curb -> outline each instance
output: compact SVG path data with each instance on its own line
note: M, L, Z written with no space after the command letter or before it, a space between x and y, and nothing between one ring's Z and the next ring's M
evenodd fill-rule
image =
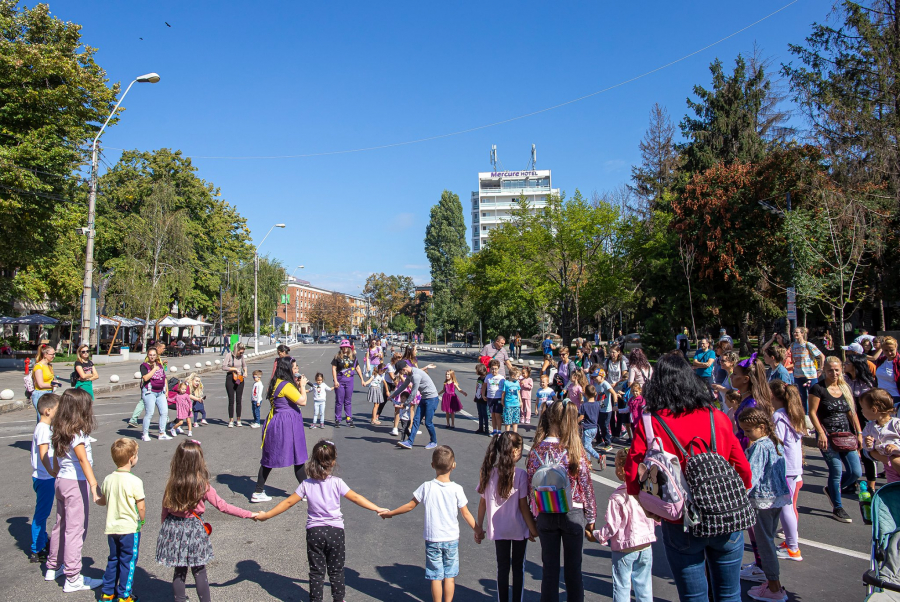
M140 384L139 380L132 379L127 382L111 383L94 386L95 395L138 388ZM29 399L20 399L0 402L0 414L11 412L26 408L33 407ZM190 372L195 372L199 374L217 371L221 370L221 365L214 364L211 366L204 366L200 368L192 368ZM276 349L266 350L250 357L248 353L247 360L253 360L276 353ZM178 368L178 373L185 372L190 373L182 368Z
M469 351L464 348L454 349L441 349L429 346L418 345L418 350L451 355L475 358L476 362L479 355L479 351ZM511 358L510 361L515 365L522 367L526 366L539 368L542 362L537 360L515 360Z

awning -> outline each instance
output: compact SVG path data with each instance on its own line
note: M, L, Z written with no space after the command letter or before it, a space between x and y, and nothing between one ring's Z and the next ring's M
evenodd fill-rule
M26 325L56 325L59 320L40 314L31 314L29 315L11 319L5 323L9 324Z

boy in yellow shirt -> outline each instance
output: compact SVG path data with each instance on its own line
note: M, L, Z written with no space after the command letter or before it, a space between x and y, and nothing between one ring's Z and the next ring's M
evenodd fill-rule
M108 511L105 532L108 537L110 552L101 590L103 601L136 602L131 592L138 556L140 530L145 520L145 506L143 485L141 480L130 472L138 460L138 444L136 440L128 438L120 438L111 445L111 455L117 467L116 471L105 478L101 487L104 498L99 503L108 505Z

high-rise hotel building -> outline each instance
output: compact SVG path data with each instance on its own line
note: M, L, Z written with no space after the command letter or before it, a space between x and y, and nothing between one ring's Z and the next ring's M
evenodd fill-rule
M511 218L511 212L517 205L520 196L524 195L533 210L545 207L550 194L559 194L559 189L552 189L550 170L532 170L530 171L504 171L484 172L478 173L478 190L471 193L472 213L472 250L476 252L483 248L492 230Z

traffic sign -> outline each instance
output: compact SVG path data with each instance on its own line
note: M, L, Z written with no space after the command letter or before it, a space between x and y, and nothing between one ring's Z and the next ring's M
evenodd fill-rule
M794 287L787 287L787 319L797 321L796 296L796 292Z

